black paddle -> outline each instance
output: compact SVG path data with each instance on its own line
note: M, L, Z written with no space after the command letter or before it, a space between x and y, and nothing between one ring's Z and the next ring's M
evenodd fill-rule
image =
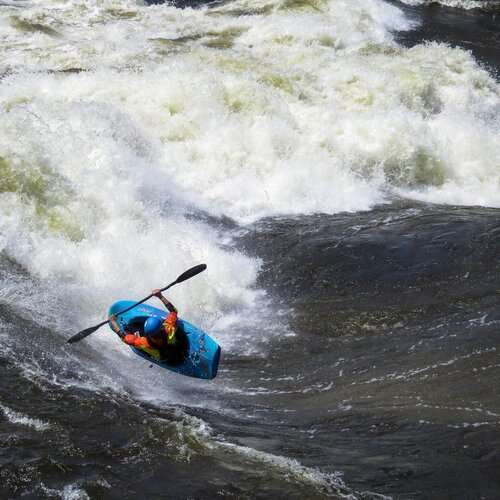
M160 290L160 291L164 291L177 284L187 280L202 272L207 268L207 264L200 264L189 269L180 275L176 280ZM91 334L97 330L102 326L109 322L109 320L105 320L99 324L81 331L73 336L66 341L69 343L74 343L79 341L83 339ZM132 309L138 305L144 302L153 296L153 294L151 294L146 297L140 301L125 309L115 314L116 316L124 313Z

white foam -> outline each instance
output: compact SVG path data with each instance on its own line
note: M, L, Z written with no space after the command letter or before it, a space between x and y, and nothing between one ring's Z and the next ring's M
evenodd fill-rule
M86 492L86 491L75 483L69 484L64 486L62 490L55 489L46 487L43 483L40 486L40 488L44 494L61 498L61 500L90 500L90 496Z
M233 464L235 460L243 460L246 466L265 471L271 475L276 474L284 478L289 482L308 486L318 493L337 496L341 498L354 498L343 481L339 472L325 473L315 468L307 467L296 460L228 442L215 435L210 426L203 420L178 411L179 420L171 422L165 421L165 425L174 428L177 435L175 440L178 456L189 461L193 455L200 454L218 455L219 461L228 465Z
M255 279L259 263L242 255L220 249L218 233L203 225L187 220L177 202L176 186L158 164L154 145L128 117L112 106L98 106L94 103L74 102L68 107L60 102L70 96L61 88L61 95L46 102L42 97L32 109L21 108L11 113L2 127L7 132L1 142L11 168L21 173L25 167L34 184L32 192L5 193L0 199L0 208L5 216L0 221L4 249L34 274L51 283L53 293L70 291L80 298L78 316L88 322L103 315L111 298L142 297L156 286L163 286L193 264L205 261L210 264L207 272L170 293L183 312L197 322L203 317L207 323L235 307L250 307L257 293L249 288ZM45 176L44 192L39 194L36 182ZM106 82L97 83L93 77L89 82L95 91ZM16 145L15 138L22 128L25 139ZM29 85L40 85L40 78L35 78ZM49 77L47 83L54 84Z
M7 419L12 423L30 427L40 432L48 430L51 427L50 424L39 419L29 417L21 413L17 412L2 404L0 404L0 408L4 414Z
M499 206L498 170L494 160L499 152L498 85L463 51L436 44L404 49L395 46L389 30L409 28L409 24L398 10L378 1L319 2L320 10L282 10L280 2L271 3L272 11L267 15L236 18L228 14L234 8L249 8L245 2L233 2L213 16L209 10L180 10L169 6L141 7L135 4L50 3L50 17L34 6L22 17L36 32L22 33L27 42L21 51L14 42L20 37L19 29L11 25L4 53L24 69L63 69L71 66L101 68L96 72L68 77L37 75L10 79L3 87L3 102L10 114L30 114L40 122L33 128L46 129L57 135L67 118L73 133L80 133L82 121L93 122L94 132L79 138L90 151L78 162L67 162L68 151L63 159L67 175L75 176L75 163L87 162L86 174L99 184L111 182L109 169L112 161L117 174L130 174L131 163L144 184L147 169L156 182L167 182L188 201L215 214L225 214L246 222L267 215L364 210L387 199L388 190L428 201ZM56 43L39 28L42 24L64 27L63 42ZM122 128L103 149L102 128ZM122 182L123 209L130 210L134 200ZM230 50L212 49L206 46L216 42L232 46ZM92 36L94 50L89 50L82 33ZM63 136L68 149L74 150L75 141ZM46 112L55 106L59 118ZM123 144L128 149L126 157L120 150ZM141 72L130 72L131 65Z

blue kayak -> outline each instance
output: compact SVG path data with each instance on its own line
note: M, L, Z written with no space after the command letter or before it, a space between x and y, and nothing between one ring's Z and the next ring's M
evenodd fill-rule
M186 321L178 318L178 328L179 346L171 359L165 359L157 360L145 352L134 347L129 346L136 354L159 366L183 375L203 379L214 379L217 373L221 350L220 346L208 335L198 328ZM124 331L132 333L140 331L148 317L156 317L164 319L168 312L143 303L121 315L117 315L117 320ZM109 310L109 316L134 305L135 301L121 300L114 303Z

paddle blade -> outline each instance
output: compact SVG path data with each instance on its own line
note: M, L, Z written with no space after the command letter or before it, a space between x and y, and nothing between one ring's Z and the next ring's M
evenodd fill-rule
M191 278L192 277L202 272L207 268L207 264L202 264L195 266L190 269L186 271L177 278L176 283L179 283Z
M67 343L74 343L80 341L94 332L102 325L98 325L98 326L91 327L81 331L73 336L69 339L68 338Z

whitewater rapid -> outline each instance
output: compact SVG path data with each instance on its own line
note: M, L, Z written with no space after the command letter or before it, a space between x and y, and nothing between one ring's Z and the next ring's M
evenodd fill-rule
M91 2L25 2L1 7L0 160L0 249L40 281L44 299L34 306L36 315L61 331L100 319L114 297L140 297L197 262L209 262L209 273L172 291L172 298L190 320L222 335L243 319L265 308L265 292L254 287L261 263L231 248L231 237L193 214L228 217L242 224L270 216L366 210L399 197L449 204L500 206L500 85L464 51L434 43L407 49L395 44L391 31L410 29L412 25L398 9L381 1L233 2L212 8L182 10L168 5L146 6L136 2L95 1ZM227 342L234 344L234 335L227 335Z
M289 321L290 303L273 295L269 268L265 287L261 280L265 263L241 243L252 239L253 224L307 217L314 234L316 214L354 213L408 202L500 208L500 83L466 51L437 42L404 48L395 41L394 33L416 27L398 8L380 0L241 0L194 9L124 0L27 0L0 2L0 330L5 357L22 373L14 383L65 401L70 386L84 416L89 392L100 424L116 394L128 428L145 418L157 434L157 443L167 442L186 463L197 454L222 465L225 474L237 462L242 471L249 464L272 483L277 477L319 495L349 494L333 468L335 464L308 467L288 456L289 429L280 427L291 411L275 402L290 395L325 397L327 412L351 411L347 394L341 408L332 396L346 368L342 357L335 361L335 376L329 372L332 359L324 358L325 379L319 379L317 367L303 374L304 359L289 353L287 339L303 340ZM208 331L224 348L217 383L204 385L149 369L104 329L74 347L63 342L77 331L103 320L113 300L140 298L175 279L183 270L204 261L209 270L168 292L184 318ZM320 245L329 233L343 230L334 225L304 242L294 240L300 229L282 232L283 245L304 245L294 273L322 265L322 251L342 250L343 241L371 224L390 226L393 215L378 220L349 223L344 235L324 250ZM73 422L56 424L63 412L40 416L31 405L7 400L0 404L6 422L61 440L58 425L73 430ZM292 298L330 284L330 276L311 284L307 272L300 281L280 261ZM145 399L159 406L182 404L189 408L156 424L155 410L137 408ZM203 419L213 418L230 436L255 423L245 445L226 440ZM81 486L69 482L45 493L72 496ZM314 439L314 424L294 422L291 428ZM270 429L257 427L262 421L281 436L273 445L264 441ZM316 303L304 301L295 312L298 317ZM197 407L221 414L195 417ZM419 210L410 209L401 220L415 216L420 225ZM277 352L268 347L274 337L282 350ZM164 453L163 448L150 446L145 453ZM319 248L314 263L307 253ZM392 381L381 374L373 383ZM268 243L279 228L272 225ZM361 362L354 349L351 363ZM459 2L461 7L475 6L475 2ZM82 418L91 431L95 422Z
M500 86L466 51L435 43L403 48L394 43L392 31L411 29L412 23L396 8L381 1L239 1L209 8L183 10L167 5L146 6L138 2L105 0L92 2L26 2L1 6L0 159L0 251L23 267L36 280L42 300L23 303L39 322L64 334L100 320L114 298L142 297L197 262L209 263L207 274L171 291L171 296L185 317L215 334L224 347L252 351L252 341L236 332L239 323L255 316L264 330L273 311L265 291L255 287L261 262L233 248L230 233L219 229L205 217L227 217L241 224L272 216L366 210L401 197L439 203L500 207ZM96 342L112 352L117 346L110 336L98 336ZM3 299L13 304L17 297L4 290Z

